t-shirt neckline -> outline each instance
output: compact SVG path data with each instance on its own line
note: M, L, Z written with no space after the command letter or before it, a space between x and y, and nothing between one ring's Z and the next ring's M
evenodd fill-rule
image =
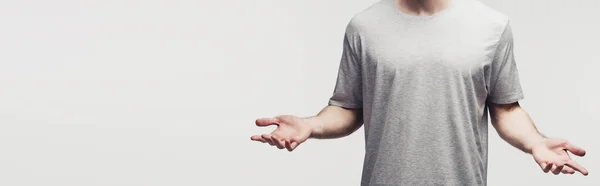
M449 12L457 6L462 0L452 0L448 6L441 10L431 15L420 16L418 15L414 15L401 11L396 3L396 0L387 0L393 9L394 12L404 18L412 20L428 20L436 18L448 13Z

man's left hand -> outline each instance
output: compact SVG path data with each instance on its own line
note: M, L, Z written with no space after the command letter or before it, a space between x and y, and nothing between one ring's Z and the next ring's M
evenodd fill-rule
M580 156L585 156L585 150L572 144L566 140L562 139L554 138L548 138L543 141L532 147L531 153L536 161L544 172L551 172L556 175L560 173L569 174L573 174L577 171L587 176L588 172L585 168L570 158L569 152L575 155Z

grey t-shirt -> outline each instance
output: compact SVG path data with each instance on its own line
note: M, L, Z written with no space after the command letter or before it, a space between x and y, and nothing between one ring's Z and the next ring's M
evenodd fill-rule
M454 0L448 8L431 16L415 16L401 12L393 0L381 0L353 17L346 29L343 52L334 92L328 104L347 108L362 108L365 133L366 149L361 185L377 186L406 185L486 185L488 141L488 103L504 104L515 102L524 98L519 81L518 73L513 54L513 37L507 17L476 0Z

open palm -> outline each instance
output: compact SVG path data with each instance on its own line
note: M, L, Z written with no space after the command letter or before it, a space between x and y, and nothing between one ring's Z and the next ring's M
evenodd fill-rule
M251 137L251 140L256 141L267 143L280 149L286 148L289 152L290 151L294 150L297 146L305 141L310 137L311 131L311 126L306 123L304 119L295 116L287 115L283 115L272 118L261 118L256 120L256 125L261 127L273 125L277 125L277 127L274 131L269 134L255 135Z
M532 152L535 161L539 164L542 169L546 173L550 171L554 174L564 173L565 174L572 174L576 171L580 172L584 175L588 174L587 170L569 157L568 151L577 156L585 156L585 150L581 148L576 146L565 140L556 138L549 138L544 141L533 147Z

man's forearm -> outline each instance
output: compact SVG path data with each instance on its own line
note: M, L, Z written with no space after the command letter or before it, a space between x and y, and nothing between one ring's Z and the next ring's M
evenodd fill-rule
M490 114L492 118L492 123L500 136L503 139L513 146L527 153L531 153L531 149L545 139L545 136L538 131L529 115L517 102L513 104L500 105L494 104L490 105Z
M307 123L311 126L312 130L310 138L324 139L344 137L352 133L358 129L362 124L362 109L348 109L336 106L327 106L320 112L316 116L304 118Z

